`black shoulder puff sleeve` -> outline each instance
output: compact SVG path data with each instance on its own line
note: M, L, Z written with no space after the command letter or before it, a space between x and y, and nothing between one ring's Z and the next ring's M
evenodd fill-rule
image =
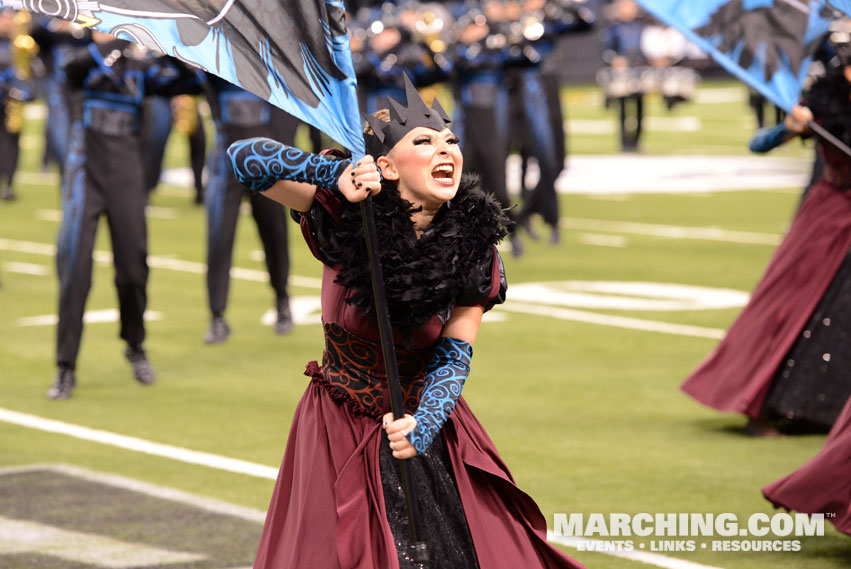
M462 292L456 299L456 306L482 306L486 312L497 304L501 304L505 301L507 288L507 281L503 263L495 245L484 256L481 262L474 266Z

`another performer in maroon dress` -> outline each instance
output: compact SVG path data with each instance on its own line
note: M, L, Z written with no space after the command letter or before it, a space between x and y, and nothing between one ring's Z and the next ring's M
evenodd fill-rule
M308 154L267 139L244 140L230 147L231 165L243 183L294 209L311 252L323 263L322 312L326 343L321 363L309 362L306 373L311 380L296 410L255 563L256 569L404 569L420 567L411 558L407 523L396 458L409 460L432 567L457 569L582 568L546 542L546 522L534 501L517 487L489 437L459 393L469 369L472 346L483 312L504 298L506 283L495 244L506 235L506 217L495 201L461 176L463 159L445 113L436 103L429 109L409 85L407 108L392 101L389 116L368 117L367 155L352 166L349 161ZM389 304L407 415L395 422L390 413L358 204L369 195L373 195Z
M763 488L763 495L776 506L799 512L812 514L823 513L826 517L839 531L851 535L851 399L849 399L829 434L824 447L818 454L796 471Z
M847 332L851 323L851 159L826 143L823 148L827 165L822 176L807 193L783 241L775 252L750 301L718 346L687 379L681 389L700 402L722 411L737 412L750 417L749 430L752 434L776 434L775 429L828 431L851 393L851 347ZM851 88L845 75L839 70L817 81L807 94L805 102L818 122L847 143L851 143Z

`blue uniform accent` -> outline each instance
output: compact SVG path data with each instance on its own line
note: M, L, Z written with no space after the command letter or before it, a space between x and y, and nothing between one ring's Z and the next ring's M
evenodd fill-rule
M465 105L482 105L481 101L477 101L475 95L475 85L485 85L495 88L493 89L501 88L504 81L504 76L501 70L490 70L476 70L460 76L460 101Z
M62 181L62 204L63 218L58 238L57 253L57 268L60 279L71 272L76 262L76 256L80 248L79 243L82 222L86 199L86 170L85 131L81 121L73 121L69 127L70 137L65 165L66 169Z
M52 148L58 162L63 168L68 151L68 142L70 127L70 119L62 85L52 76L45 81L45 91L48 110L47 131L48 141Z
M370 76L361 76L359 87L365 92L366 112L373 113L388 106L387 99L391 98L398 101L404 101L406 97L404 88L401 83L402 68L398 66L385 66L379 56L374 51L370 51L365 54L365 59L371 70Z
M641 48L641 36L646 25L640 21L630 21L628 22L618 22L605 29L603 33L603 56L608 64L616 55L626 58L630 66L637 66L646 64Z
M270 139L261 137L238 141L230 145L227 151L231 167L238 181L253 191L265 191L279 180L288 180L313 184L318 186L336 190L338 180L342 172L352 162L348 160L338 160L303 151Z
M36 24L31 31L31 35L39 47L39 57L45 62L46 74L42 84L48 110L48 118L45 122L48 155L58 163L60 170L64 168L70 137L71 117L69 112L65 89L67 84L67 78L63 67L69 53L78 48L85 46L91 41L88 34L80 30L68 31L60 31L58 21L52 17L36 18Z
M225 202L230 174L228 170L225 146L226 138L222 130L218 128L216 144L208 162L208 169L209 175L205 195L205 206L207 210L208 218L209 234L211 238L220 234L224 215Z
M453 338L444 337L439 339L433 351L417 411L413 415L417 422L417 426L407 437L419 454L425 452L439 433L457 403L470 370L470 363L474 348L467 342Z
M476 43L455 45L448 53L452 62L454 94L456 98L455 115L451 128L458 138L465 157L465 169L480 174L483 188L496 196L503 207L509 207L511 202L506 186L505 173L505 161L509 146L508 138L509 98L504 69L507 58L507 50L501 47L497 48L488 47L488 42L484 40Z
M233 89L224 90L219 93L219 104L221 111L221 120L225 125L234 124L236 117L231 117L231 102L238 102L253 101L262 102L262 99L248 92L233 86ZM268 124L271 120L271 115L269 106L264 104L260 109L260 115L258 119L258 124Z
M97 69L90 72L88 80L90 82L96 79L100 75L106 76L110 78L118 85L120 85L122 81L121 79L110 66L106 64L105 60L99 49L97 44L93 43L88 45L88 50L91 54L93 59L97 65Z
M142 114L145 120L142 139L143 151L146 161L145 166L146 170L145 175L146 185L149 191L155 188L159 182L162 171L162 160L174 120L174 116L171 107L171 97L148 97Z
M533 136L532 140L541 150L537 156L539 161L543 159L553 162L548 167L560 169L556 161L553 131L554 126L550 124L548 115L545 111L547 107L547 100L543 85L540 78L540 73L537 68L530 68L523 71L523 101L524 117L530 124Z

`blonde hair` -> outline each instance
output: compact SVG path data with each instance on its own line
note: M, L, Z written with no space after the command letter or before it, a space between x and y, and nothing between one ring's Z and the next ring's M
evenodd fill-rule
M390 113L389 109L384 108L377 111L370 115L389 124L390 120ZM363 129L363 133L367 135L373 135L375 134L372 128L369 123L365 123Z

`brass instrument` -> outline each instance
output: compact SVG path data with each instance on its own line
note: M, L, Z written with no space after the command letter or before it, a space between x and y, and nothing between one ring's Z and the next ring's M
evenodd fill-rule
M174 126L177 131L184 135L188 136L195 132L199 125L198 103L196 98L191 95L182 95L172 98L172 104L174 115Z
M38 47L33 39L29 34L32 15L24 10L20 10L13 16L12 33L12 64L15 68L17 77L21 81L28 81L32 75L31 61L38 51ZM8 132L13 133L19 133L23 127L24 117L24 101L13 96L6 102L5 117L5 125Z
M412 26L412 33L426 45L436 54L445 52L451 41L450 37L452 21L452 17L448 9L441 4L434 2L421 4L416 11L416 17Z

